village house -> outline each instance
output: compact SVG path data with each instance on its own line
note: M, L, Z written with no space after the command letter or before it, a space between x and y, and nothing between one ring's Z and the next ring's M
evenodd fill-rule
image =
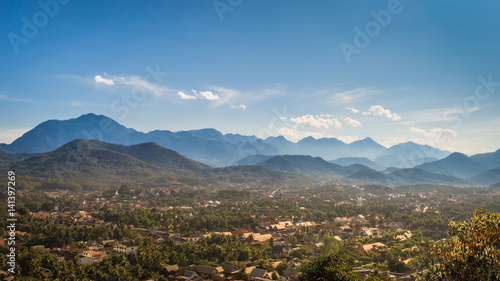
M361 235L363 238L373 236L379 236L379 230L377 228L361 227Z
M87 250L88 251L83 251L82 254L85 257L93 258L97 260L99 260L107 256L108 255L104 253L99 251Z
M123 242L120 242L114 245L113 250L114 252L122 254L129 254L137 251L138 247L135 243L127 241Z
M405 241L413 236L411 232L411 231L407 230L409 231L407 231L401 235L397 235L396 238L398 240L401 242Z
M256 268L252 268L254 269L249 273L251 280L261 280L270 279L270 275L267 270Z
M204 278L198 275L196 272L188 270L188 271L185 272L184 276L182 276L181 280L190 281L200 281L204 280Z
M354 229L347 225L344 225L340 227L340 230L343 235L345 235L352 236L353 234Z
M205 278L211 278L214 276L219 275L223 273L223 269L222 267L218 268L209 266L201 265L199 265L196 270L197 273L201 276Z
M181 237L182 240L193 243L199 242L197 241L202 237L203 237L202 235L192 234L187 234L189 235L185 235Z
M232 275L237 273L238 272L238 268L232 265L228 264L221 264L222 270L223 268L223 273L227 275Z
M378 242L376 243L375 243L363 245L363 249L368 252L368 251L379 252L388 247L385 244Z

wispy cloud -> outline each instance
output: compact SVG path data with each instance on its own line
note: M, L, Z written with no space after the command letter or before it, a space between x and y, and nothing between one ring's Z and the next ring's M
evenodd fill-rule
M32 104L47 104L47 102L46 101L42 101L29 99L22 99L10 97L9 96L4 94L0 94L0 100L2 100L14 102Z
M215 95L219 96L219 98L214 104L215 106L237 104L247 104L259 101L266 100L270 98L284 94L284 88L281 84L273 88L267 88L244 91L219 86L210 84L208 88Z
M123 94L123 90L136 91L156 97L173 97L178 91L157 83L151 82L146 79L134 75L126 76L117 76L104 73L96 75L92 78L66 74L62 75L53 75L57 78L68 79L75 79L83 83L94 85L99 87L103 87L111 89L118 89Z
M464 118L468 117L471 113L478 111L482 108L478 107L464 108L455 107L455 108L448 107L444 108L438 108L421 110L411 111L405 114L405 119L412 120L412 123L433 122L447 121L452 120L458 118L456 117Z
M113 81L116 83L126 85L143 92L149 93L155 97L159 97L173 94L177 91L156 83L150 82L138 76L129 76L125 77L114 77Z
M329 99L329 102L335 104L351 104L355 102L359 101L365 98L370 95L371 95L383 92L382 91L373 89L374 88L358 88L354 89L342 92L338 92L331 95Z
M433 128L428 130L424 130L419 128L414 127L410 127L410 132L414 133L426 139L431 140L442 142L448 140L457 136L457 133L453 130L446 128Z
M352 113L356 114L360 111L359 110L351 107L346 107L346 109L350 110Z
M246 108L247 107L243 104L239 104L241 105L230 105L230 108L235 109L240 109L245 110Z
M391 110L386 109L379 105L374 105L370 107L368 111L364 111L363 114L366 115L370 115L379 117L383 117L389 119L391 119L393 121L397 121L401 120L401 116L399 114L389 111Z
M349 125L353 127L360 127L362 124L360 122L349 117L348 117L344 119L344 122Z

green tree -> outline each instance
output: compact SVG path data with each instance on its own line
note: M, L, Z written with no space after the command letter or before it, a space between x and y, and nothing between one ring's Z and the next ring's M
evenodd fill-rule
M43 211L50 212L54 211L55 205L53 202L46 202L41 205L41 208Z
M450 223L448 234L453 237L447 241L438 242L430 246L429 250L431 266L425 276L426 280L457 280L467 276L469 280L500 280L500 214L483 213L481 209L474 211L471 215L469 222L455 223Z
M352 272L352 268L343 260L336 255L330 254L328 255L319 257L315 260L311 262L307 261L301 265L301 273L299 277L300 281L328 281L332 280L345 281L353 281L357 280L356 276Z
M334 255L338 254L340 249L340 245L339 241L332 236L323 236L321 239L321 240L323 244L321 248L321 252L324 254L334 254Z
M284 270L288 269L288 265L282 262L278 264L276 268L276 270Z
M239 280L248 281L250 280L250 278L249 274L246 273L244 268L243 268L235 274L235 279Z

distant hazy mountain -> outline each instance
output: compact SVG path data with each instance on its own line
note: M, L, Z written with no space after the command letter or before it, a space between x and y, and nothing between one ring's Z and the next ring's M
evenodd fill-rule
M190 158L215 166L221 166L228 165L246 156L262 152L277 152L275 148L263 143L255 143L255 137L247 137L231 134L226 137L216 130L208 129L174 132L166 131L153 131L146 134L125 127L104 115L86 114L77 118L63 121L55 120L50 120L40 124L16 140L10 145L2 144L0 148L7 152L18 153L22 152L31 153L38 153L52 151L71 141L78 139L90 140L95 139L106 142L127 145L154 142L162 146L176 151ZM254 143L245 143L245 140L252 141Z
M339 140L334 138L326 138L316 139L312 137L307 137L297 142L296 147L296 151L301 153L299 154L314 156L314 157L321 156L328 158L328 156L334 157L334 155L338 155L338 151L340 151L348 145Z
M489 153L477 154L470 157L470 159L474 160L476 162L481 164L490 169L492 169L500 167L500 148L499 150Z
M94 139L105 140L112 143L125 143L130 142L129 138L131 133L137 132L135 130L126 128L108 117L91 114L86 114L74 119L64 120L66 121L52 120L46 121L40 124L33 129L29 131L9 145L7 145L7 152L18 153L40 153L54 150L71 141L78 139Z
M307 176L321 180L340 180L341 177L346 174L346 168L339 165L328 162L319 157L314 157L307 155L283 155L272 157L265 161L257 164L257 165L265 167L272 170L298 174Z
M408 185L413 184L435 184L458 185L468 185L468 182L462 179L455 177L447 175L441 175L433 173L423 170L415 168L408 169L400 169L393 172L388 175L400 184L404 184Z
M371 168L372 169L379 171L386 169L387 168L374 162L366 158L362 157L342 157L344 158L340 158L328 162L336 164L343 166L349 166L355 164L360 164Z
M443 159L436 161L428 163L423 164L415 167L423 170L438 174L450 175L456 177L464 179L478 175L488 170L488 168L481 164L473 160L464 154L455 152L451 154L447 157Z
M458 185L469 185L466 181L455 177L444 175L439 175L418 169L413 168L409 169L399 169L394 171L389 174L386 174L372 170L363 170L350 175L346 179L353 183L364 184L373 184L391 186L421 184L435 184Z
M475 184L484 185L486 186L493 185L498 182L500 182L500 167L494 169L492 169L473 177L466 179L469 181Z
M391 186L395 184L394 180L389 176L374 170L363 170L354 173L348 176L344 179L348 182L358 184L363 184L378 185Z
M331 163L347 166L354 164L361 164L376 170L381 170L385 167L409 168L445 158L451 153L425 145L421 145L410 142L400 144L386 148L369 138L347 144L335 138L326 138L316 139L312 137L305 138L296 143L289 141L281 136L260 139L254 136L245 136L237 134L223 134L214 129L207 129L173 132L166 130L158 130L145 133L128 128L103 115L97 115L90 113L74 119L64 120L51 120L43 122L10 144L0 144L0 150L12 153L39 153L52 151L73 140L80 139L90 140L94 139L109 143L125 145L133 145L151 142L175 151L188 158L216 167L224 167L250 156L257 155L308 155L325 159L338 159ZM500 150L492 153L479 154L471 157L472 160L482 165L487 169L474 171L474 176L487 170L500 167ZM428 169L423 165L422 169L430 172L458 176L461 172L446 171L445 167L435 167L439 170ZM0 155L0 161L9 162L8 158L13 156ZM464 179L470 174L461 175Z
M119 186L123 184L144 184L150 186L164 186L210 184L214 184L218 181L234 183L253 183L260 182L272 185L303 185L314 182L313 180L299 175L272 171L263 167L247 166L220 168L213 168L185 157L174 151L162 147L153 143L149 143L127 146L106 143L95 140L90 141L79 139L68 143L53 151L34 155L28 158L20 158L8 166L0 166L0 170L13 169L25 179L36 182L73 186L78 185L86 189Z
M427 145L422 145L411 142L407 142L405 143L397 144L383 151L374 161L376 163L380 165L388 167L407 168L411 168L419 165L425 163L434 161L448 156L450 152L441 150Z
M255 165L259 163L264 162L269 159L273 157L274 156L268 155L264 155L258 154L256 155L252 155L244 158L236 162L236 165Z
M382 153L386 148L381 145L374 142L371 138L367 138L347 144L335 138L326 138L316 139L312 137L308 137L297 142L295 149L290 153L309 155L316 157L317 156L327 159L336 159L342 157L363 157L373 159Z
M389 174L395 171L399 170L399 168L394 167L390 167L382 171L381 172L385 174Z
M371 138L367 137L367 138L361 140L355 141L349 144L349 150L346 156L359 157L363 157L372 160L379 156L387 148L377 143ZM358 164L363 164L362 162Z

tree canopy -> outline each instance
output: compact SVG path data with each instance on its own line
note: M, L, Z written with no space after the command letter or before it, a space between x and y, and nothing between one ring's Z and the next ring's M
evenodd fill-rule
M311 262L305 262L301 265L302 269L302 273L299 277L301 281L325 281L329 280L348 281L352 281L357 280L356 276L352 273L352 269L346 262L336 255L332 254L324 255L319 257L315 260Z
M424 280L458 280L467 277L467 280L500 280L500 214L485 213L480 209L474 211L471 215L469 222L454 223L450 223L448 234L453 237L446 241L440 241L429 247L431 266Z

